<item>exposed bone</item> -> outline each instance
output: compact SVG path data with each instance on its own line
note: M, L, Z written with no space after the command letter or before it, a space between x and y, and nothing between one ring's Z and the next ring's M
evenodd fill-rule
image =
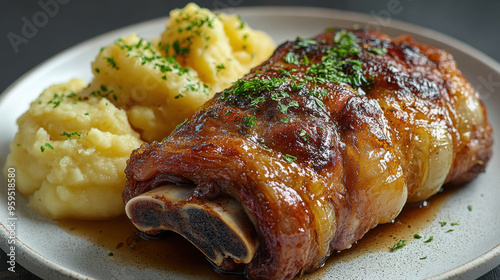
M238 201L230 197L220 197L213 200L207 201L193 197L194 187L185 186L167 185L152 190L130 200L126 205L126 212L128 217L138 229L147 233L156 233L163 230L169 230L179 233L191 242L213 262L220 267L225 258L230 258L236 263L250 263L258 247L258 241L255 229Z

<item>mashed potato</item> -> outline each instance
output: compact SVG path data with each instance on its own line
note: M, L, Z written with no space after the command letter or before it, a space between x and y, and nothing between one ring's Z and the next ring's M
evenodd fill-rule
M118 107L125 109L132 127L140 132L142 139L146 141L160 140L169 135L174 128L217 92L226 88L246 73L271 55L275 47L269 36L262 32L253 30L237 16L213 13L207 9L203 9L192 3L181 9L172 11L165 30L158 41L147 41L134 34L119 39L112 44L102 49L92 65L95 78L84 94L88 95L95 94L105 96ZM108 90L103 92L102 87Z
M195 70L199 75L200 79L211 87L215 92L220 91L228 87L239 78L248 73L251 68L262 62L271 55L275 47L272 41L267 34L252 29L236 15L214 14L206 9L200 9L196 4L188 4L183 10L172 10L166 29L161 35L160 46L168 56L173 56L183 65L187 65Z
M17 189L23 194L29 196L30 206L40 213L52 218L74 218L97 219L113 217L123 213L123 204L121 196L126 179L124 171L129 154L142 143L137 132L132 129L123 110L117 108L105 98L97 97L82 98L77 94L86 84L81 80L74 79L67 83L52 86L46 90L31 105L29 110L18 119L19 131L10 145L11 153L8 157L6 167L16 167Z
M274 48L272 40L262 32L252 30L238 16L218 15L189 3L183 10L173 10L166 29L159 39L148 41L134 34L119 39L101 50L92 64L94 78L89 85L77 79L47 88L18 120L19 130L10 146L11 152L8 157L4 172L11 167L16 168L17 189L29 198L30 204L37 212L52 218L102 219L115 217L125 212L121 195L126 181L124 170L131 151L139 147L142 141L160 140L169 135L174 128L217 92L225 88L269 56Z

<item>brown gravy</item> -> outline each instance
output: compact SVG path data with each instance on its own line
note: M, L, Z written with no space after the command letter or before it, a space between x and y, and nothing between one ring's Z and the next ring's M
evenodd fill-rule
M125 215L112 220L102 221L61 220L56 223L64 230L89 241L108 250L109 261L142 269L147 268L167 272L171 271L196 278L213 279L245 279L240 275L230 275L217 273L213 267L193 245L179 235L169 232L163 234L161 238L156 239L139 235L135 228L128 220ZM450 196L455 192L456 188L448 187L446 191L438 194L429 199L426 204L407 205L393 223L380 225L370 231L350 249L337 253L332 254L323 268L309 275L304 275L302 278L317 277L328 270L328 266L339 261L350 262L367 253L378 252L388 252L393 245L402 239L409 241L413 239L413 235L420 232L434 222L439 211Z

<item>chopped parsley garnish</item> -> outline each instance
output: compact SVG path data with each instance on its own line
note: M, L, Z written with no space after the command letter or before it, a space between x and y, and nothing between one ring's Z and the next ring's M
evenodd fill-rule
M427 256L423 256L425 257L421 257L420 260L424 260L427 259Z
M309 136L305 130L303 129L302 129L299 134L300 138L301 136L304 141L309 141Z
M177 125L174 129L175 130L176 130L180 127L184 125L188 120L186 117L183 122Z
M356 38L354 34L345 30L340 30L335 34L334 39L336 45L326 48L326 55L322 57L321 63L313 64L307 69L307 73L312 74L316 83L324 83L323 81L327 80L333 83L344 83L351 84L356 89L362 86L369 86L369 82L364 76L362 67L363 63L361 60L354 58L360 54L360 48L356 41Z
M223 63L220 63L222 64L216 65L217 72L219 72L221 70L226 69Z
M418 234L414 234L414 238L417 239L423 238L422 237L422 236Z
M287 63L299 65L299 56L296 54L292 52L288 52L285 57L284 59Z
M182 55L189 54L190 50L190 46L181 46L181 43L177 40L175 41L174 41L173 45L172 45L176 55Z
M287 154L284 154L283 156L282 154L283 160L284 158L287 163L292 163L297 160L297 157Z
M444 222L440 222L441 227L445 226L447 223L445 220Z
M277 101L277 107L280 112L284 114L287 113L289 107L290 108L298 108L299 106L298 102L294 100L290 100L287 105L282 103L282 99L290 97L290 96L288 93L282 92L278 94L272 94L271 97L272 100Z
M245 25L245 22L241 19L240 15L237 15L237 18L240 24L238 28L239 29L243 29Z
M66 140L74 139L72 138L74 137L78 137L78 139L81 139L81 132L75 132L77 131L69 133L67 132L63 132L63 133L59 135L62 136L66 136Z
M117 66L115 61L113 57L106 57L104 58L108 63L108 65L109 63L111 67L117 70L120 68Z
M255 107L258 107L259 102L260 103L264 103L266 100L264 96L260 96L251 100L251 105Z
M467 207L469 211L472 211L472 205L468 205Z
M297 46L296 44L295 49L306 48L310 46L317 45L317 42L315 40L311 39L306 39L299 37L297 37Z
M54 148L51 144L47 143L46 143L42 146L40 146L41 152L44 152L45 150L45 148L50 148L48 149L54 150Z
M53 106L53 108L57 108L64 100L66 98L70 98L74 99L74 103L76 103L78 101L82 101L82 98L78 96L77 96L75 92L71 92L68 94L62 94L54 93L54 94L51 100L48 101L47 104L52 104ZM39 101L39 104L41 104L41 101Z
M152 66L156 70L161 72L160 76L163 81L168 79L167 73L171 72L180 76L187 75L186 79L190 79L190 68L187 66L185 67L180 64L174 56L168 56L168 51L171 50L179 55L186 53L189 51L181 42L177 41L171 45L158 43L158 47L166 52L167 56L158 51L151 42L141 39L136 43L128 44L122 39L115 40L115 45L128 52L127 56L133 57L139 60L140 64ZM184 91L203 91L206 95L210 95L209 86L201 82L197 83L194 82L184 87ZM183 97L185 93L181 92L174 98ZM184 30L191 30L188 25ZM109 96L111 97L115 100L115 96Z
M450 229L445 232L448 233L454 231L454 229Z
M242 118L242 122L241 123L246 125L248 126L252 126L256 124L256 122L257 118L255 116L247 115L247 116Z
M372 47L368 50L371 50L369 51L378 55L383 55L387 53L387 49L383 47L383 48Z
M459 225L459 224L458 220L457 222L453 222L452 221L451 226Z
M339 30L334 36L332 45L321 48L323 54L320 61L311 60L304 54L299 55L292 51L285 54L284 61L289 64L305 66L305 74L293 74L298 69L274 69L276 76L262 78L259 74L251 78L235 82L232 87L222 92L220 99L241 105L249 105L257 109L260 103L269 102L268 98L276 102L276 109L283 114L287 114L290 109L299 109L299 102L289 95L291 91L311 96L315 104L322 109L326 107L323 100L329 94L328 83L349 84L355 89L369 87L373 82L373 78L366 78L363 69L363 62L359 57L362 49L358 43L356 35L345 30ZM302 52L300 49L319 45L315 40L297 37L297 42L295 46L296 52ZM366 51L382 54L386 52L386 48L366 47ZM364 91L359 89L359 93L364 95Z
M203 32L203 27L206 26L213 29L212 21L217 17L215 16L211 17L208 15L197 13L194 17L190 15L186 15L181 17L176 21L181 26L177 28L177 33L190 32L180 41L176 41L171 45L176 55L184 55L189 53L193 40L195 36L203 38L208 43L210 37ZM170 45L161 46L166 52L168 54L170 49ZM204 47L208 49L208 44Z
M406 245L406 241L405 240L401 240L395 244L391 247L391 251L394 251L401 248Z
M115 95L113 90L109 90L108 92L108 88L104 85L100 85L99 90L93 91L89 94L92 96L97 97L107 97L112 94L114 100L117 101L117 99L116 95Z
M426 240L423 242L428 243L432 241L434 237L432 236L431 236Z
M55 93L52 99L52 100L49 101L48 104L53 104L53 108L54 108L58 107L63 100L64 98L64 94L60 95L56 93Z

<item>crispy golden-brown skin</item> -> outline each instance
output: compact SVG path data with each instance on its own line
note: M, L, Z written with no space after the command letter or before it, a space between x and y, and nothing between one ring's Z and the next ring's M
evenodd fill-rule
M326 82L316 86L326 89L328 94L322 99L325 106L320 106L311 93L313 82L299 89L292 86L290 80L271 90L257 90L254 96L264 96L265 100L256 106L244 99L224 98L221 92L200 108L198 112L164 141L146 144L132 153L126 172L128 180L123 196L125 202L140 194L167 183L196 184L196 199L209 199L225 195L237 198L257 230L261 245L252 261L245 266L246 273L254 279L288 279L320 267L332 251L346 249L377 224L389 222L397 216L406 202L423 200L436 192L445 182L465 182L484 170L492 151L492 129L487 120L486 111L476 92L461 73L451 55L443 50L415 42L411 37L405 36L393 39L381 33L353 30L361 50L358 58L363 62L364 77L371 83L356 90L351 85ZM308 57L311 63L320 63L327 47L333 45L335 32L326 32L313 39L318 43L296 48L298 42L288 42L279 47L268 61L257 67L243 79L268 79L290 75L298 78L307 76L307 65L288 64L284 59L289 52ZM299 102L284 113L278 109L278 101L272 97L283 92L289 93L280 102L287 105L292 100ZM381 54L374 54L373 48L388 50ZM247 121L250 116L255 116L253 125ZM296 161L290 162L288 155L296 157Z

